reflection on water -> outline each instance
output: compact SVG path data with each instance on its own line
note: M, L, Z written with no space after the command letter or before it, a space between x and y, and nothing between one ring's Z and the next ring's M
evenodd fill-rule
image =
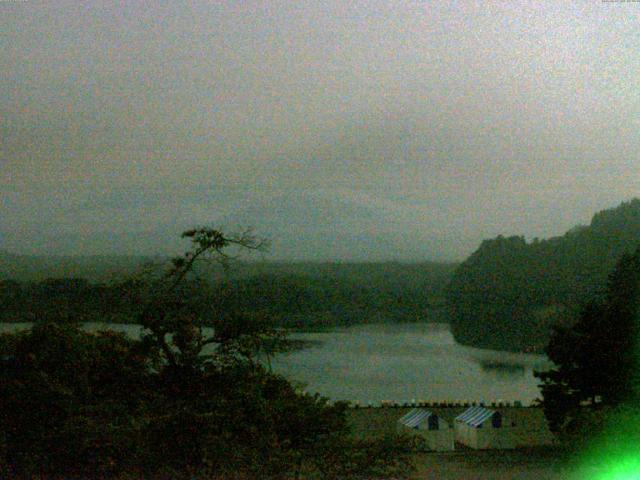
M390 400L403 402L413 399L435 400L520 401L525 405L539 396L537 381L533 376L533 370L545 368L548 362L544 356L476 349L459 345L454 341L447 324L414 323L395 325L360 325L328 332L295 334L294 338L321 341L319 346L277 357L273 363L275 369L291 378L305 383L309 392L316 392L334 399L356 400L364 403Z
M505 377L513 377L522 376L526 375L526 370L524 366L519 364L499 363L480 361L479 363L481 368L484 373L491 375Z
M272 362L273 368L293 380L304 383L308 391L317 392L329 398L365 402L424 400L431 401L489 401L497 400L512 401L519 400L525 405L540 396L533 370L544 369L549 363L543 355L510 353L464 347L455 343L447 324L412 323L408 324L385 324L359 325L327 332L302 333L291 335L293 339L309 347L276 356ZM142 333L140 325L121 325L92 323L84 325L88 330L95 331L106 328L125 332L136 338ZM0 332L13 331L17 328L28 328L29 324L0 324Z

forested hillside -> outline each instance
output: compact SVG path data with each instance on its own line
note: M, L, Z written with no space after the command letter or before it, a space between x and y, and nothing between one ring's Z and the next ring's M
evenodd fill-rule
M510 350L541 351L547 342L551 325L557 322L571 322L575 316L577 307L591 295L605 287L607 276L623 253L633 252L640 243L640 199L634 199L617 207L595 214L589 226L576 227L560 237L527 243L522 236L500 237L483 242L475 253L460 265L453 276L447 292L447 298L453 333L458 342L479 347Z
M199 268L197 276L209 285L216 300L213 309L220 314L231 312L242 312L268 316L278 325L296 328L347 325L366 322L445 321L441 306L444 302L444 291L455 268L455 264L422 263L418 264L390 263L303 263L236 262L227 277L217 263ZM33 257L14 257L0 272L0 321L32 321L49 313L72 312L75 317L86 321L135 322L136 305L131 304L128 293L136 285L127 279L146 259L134 258L128 267L122 258L103 258L85 262L68 256L57 269L49 260L39 270ZM52 273L67 273L66 278L45 278ZM88 279L79 278L79 274L89 274Z
M282 264L278 270L232 280L230 287L221 283L226 293L217 296L222 299L224 311L238 310L259 312L277 318L279 324L290 327L310 327L344 325L382 321L389 322L418 321L443 321L447 318L435 309L443 304L445 288L454 269L453 265L425 264L322 264L315 267L295 264L288 267Z

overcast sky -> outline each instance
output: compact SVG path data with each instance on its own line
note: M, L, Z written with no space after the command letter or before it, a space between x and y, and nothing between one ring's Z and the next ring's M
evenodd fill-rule
M471 253L483 238L514 234L543 238L560 234L577 224L589 223L592 214L640 194L640 3L589 1L474 2L351 0L273 1L129 2L125 5L26 1L0 2L0 96L0 247L22 253L150 253L174 249L176 233L190 225L252 226L273 240L272 258L345 259L460 259Z

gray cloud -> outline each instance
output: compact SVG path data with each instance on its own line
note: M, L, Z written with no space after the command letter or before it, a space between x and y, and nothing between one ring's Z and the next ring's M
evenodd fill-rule
M299 258L398 257L461 258L483 238L503 233L547 237L588 221L592 213L639 194L640 188L640 98L640 21L632 4L511 2L507 4L460 2L335 2L203 2L195 4L100 6L94 4L14 2L0 3L4 47L0 53L7 81L1 83L0 168L0 247L29 252L63 250L88 252L157 250L173 243L167 237L189 224L250 222L274 238L274 256ZM149 243L124 240L151 231ZM342 242L321 242L333 229Z

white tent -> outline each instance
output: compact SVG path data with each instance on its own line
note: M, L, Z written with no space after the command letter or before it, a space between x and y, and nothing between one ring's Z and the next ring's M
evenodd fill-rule
M416 408L410 411L398 420L397 425L398 432L413 434L421 438L421 442L424 446L426 450L439 451L450 451L454 450L454 430L450 427L448 423L430 411Z
M462 444L475 449L506 449L515 448L515 443L510 431L510 427L503 425L503 418L500 412L488 409L480 406L476 406L468 409L459 416L455 418L455 437L456 441Z

